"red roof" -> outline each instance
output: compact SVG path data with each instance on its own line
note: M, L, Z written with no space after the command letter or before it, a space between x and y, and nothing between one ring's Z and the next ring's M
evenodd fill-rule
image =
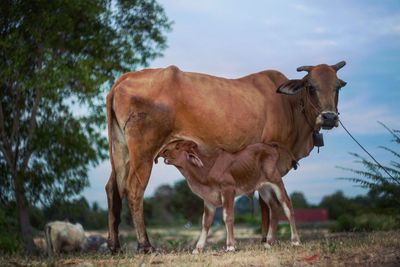
M294 209L295 217L295 221L298 222L319 222L328 221L328 211L327 209L315 208L311 208L307 209ZM282 214L282 215L279 220L287 221L287 220L286 216Z

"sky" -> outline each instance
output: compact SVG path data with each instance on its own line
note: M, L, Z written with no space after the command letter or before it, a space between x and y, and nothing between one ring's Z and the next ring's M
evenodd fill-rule
M164 56L153 61L149 67L163 67L174 65L185 71L199 72L229 78L235 78L268 69L276 69L283 73L290 79L302 78L305 74L296 72L296 68L302 65L333 64L346 59L347 65L337 75L348 83L341 91L338 105L341 121L364 146L383 164L388 164L391 159L390 154L377 147L381 145L391 146L391 136L377 121L383 122L392 129L400 129L400 1L396 0L371 1L367 0L337 1L316 0L298 1L276 1L256 0L250 1L228 0L159 0L169 18L174 22L172 31L168 33L168 47L164 52ZM308 157L301 160L299 168L288 173L283 179L288 192L299 191L303 192L310 203L318 204L323 197L340 189L348 196L353 196L367 192L348 181L337 178L344 177L355 177L352 173L337 167L362 168L348 152L353 152L368 157L350 138L341 127L328 131L323 131L325 146L321 148L319 154L315 148ZM108 160L90 171L89 176L91 186L84 191L83 195L91 202L96 201L103 207L107 206L106 196L104 187L109 177L111 167ZM150 196L160 184L171 184L183 178L174 166L167 166L161 162L154 166L145 195Z

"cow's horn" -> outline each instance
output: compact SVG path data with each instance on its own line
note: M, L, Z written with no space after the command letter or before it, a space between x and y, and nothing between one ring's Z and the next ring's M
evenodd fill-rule
M301 66L297 68L297 70L298 72L305 71L309 72L311 70L312 66Z
M341 61L336 64L331 66L331 67L337 71L339 70L346 65L346 62L345 61Z

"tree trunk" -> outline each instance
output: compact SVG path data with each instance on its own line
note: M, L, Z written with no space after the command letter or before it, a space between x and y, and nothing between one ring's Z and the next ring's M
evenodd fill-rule
M33 253L35 248L35 244L34 246L32 231L30 223L29 212L28 208L26 204L26 199L24 193L25 193L22 184L17 174L14 181L15 189L15 194L19 220L21 235L23 238L23 245L25 250L29 253Z

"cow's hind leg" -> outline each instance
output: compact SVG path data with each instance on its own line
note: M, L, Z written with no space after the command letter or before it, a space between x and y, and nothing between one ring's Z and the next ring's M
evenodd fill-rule
M139 166L131 166L128 177L126 187L127 187L126 194L128 201L129 206L136 231L138 244L137 248L138 252L145 253L150 253L156 251L151 245L149 241L144 220L143 200L144 194L150 175L152 167L152 161L148 161L150 162L140 164Z
M128 97L124 95L115 94L114 101L119 101L119 109L123 110L123 106L130 112L120 112L116 111L117 115L124 119L124 124L123 130L129 153L129 173L124 186L124 191L127 198L137 235L138 245L138 251L147 253L155 251L149 241L145 226L143 208L143 196L149 180L154 160L159 150L171 132L172 122L173 122L169 108L161 104L157 105L144 99L134 96Z
M267 237L269 225L270 223L269 212L269 208L268 206L261 196L260 194L259 196L259 202L261 213L261 235L262 237L261 242L264 243L267 241Z
M209 204L204 201L204 210L202 220L202 230L198 241L195 248L192 253L195 254L202 252L205 246L209 230L212 224L214 218L215 212L215 207Z
M119 193L117 184L115 171L112 171L108 183L107 181L106 189L108 205L108 246L112 253L118 252L120 250L120 246L118 234L118 228L121 220L120 218L122 203L121 197Z
M127 176L129 169L129 159L128 148L122 133L115 123L110 126L112 131L109 142L112 143L112 147L113 147L111 155L112 171L109 179L105 187L107 195L108 209L108 245L110 250L114 253L120 250L119 236L118 228L121 221L120 217L121 213L124 182Z

